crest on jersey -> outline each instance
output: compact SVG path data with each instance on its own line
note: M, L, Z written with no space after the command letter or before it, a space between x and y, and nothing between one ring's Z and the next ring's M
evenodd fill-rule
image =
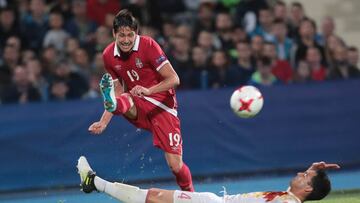
M163 55L160 56L160 57L156 59L156 63L160 65L160 64L166 60L166 57Z
M141 68L143 67L143 63L141 62L140 58L135 58L135 63L136 67L140 69Z

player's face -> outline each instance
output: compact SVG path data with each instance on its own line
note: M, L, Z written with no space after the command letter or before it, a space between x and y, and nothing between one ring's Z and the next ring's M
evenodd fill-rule
M311 185L311 181L313 177L317 175L317 172L314 170L308 170L304 172L299 172L292 180L290 184L290 186L291 188L304 189L307 187L312 187Z
M122 52L130 52L132 49L134 45L136 37L136 32L129 27L128 26L126 27L121 27L117 30L113 32L114 37L116 41L117 46L119 47Z

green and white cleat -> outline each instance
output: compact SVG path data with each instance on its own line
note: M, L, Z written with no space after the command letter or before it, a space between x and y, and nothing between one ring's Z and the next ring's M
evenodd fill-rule
M94 180L96 175L94 171L93 171L88 163L86 158L83 156L81 156L78 160L77 166L78 172L80 176L81 182L80 186L81 186L83 192L87 193L91 193L92 191L96 191L96 186L95 188Z
M105 73L102 78L99 85L100 87L100 91L101 91L104 102L104 107L106 111L111 112L115 111L117 106L117 101L116 101L114 84L111 76L109 73Z

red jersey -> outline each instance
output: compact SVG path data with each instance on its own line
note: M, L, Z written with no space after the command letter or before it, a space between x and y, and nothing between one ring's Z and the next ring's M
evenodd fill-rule
M120 55L119 49L114 42L107 46L103 52L103 59L105 68L111 75L114 80L118 80L124 84L130 90L137 85L149 88L161 82L163 79L158 71L167 63L169 62L165 54L159 45L151 37L137 35L132 52L125 57ZM146 97L144 97L146 100L176 116L177 116L176 110L177 106L175 90L172 88L167 91L156 93Z

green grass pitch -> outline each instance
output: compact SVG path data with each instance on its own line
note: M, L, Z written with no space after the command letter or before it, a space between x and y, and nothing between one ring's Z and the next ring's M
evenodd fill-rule
M350 190L348 191L335 191L333 192L327 197L323 200L321 201L313 201L311 202L318 203L316 202L321 203L360 203L360 190Z

